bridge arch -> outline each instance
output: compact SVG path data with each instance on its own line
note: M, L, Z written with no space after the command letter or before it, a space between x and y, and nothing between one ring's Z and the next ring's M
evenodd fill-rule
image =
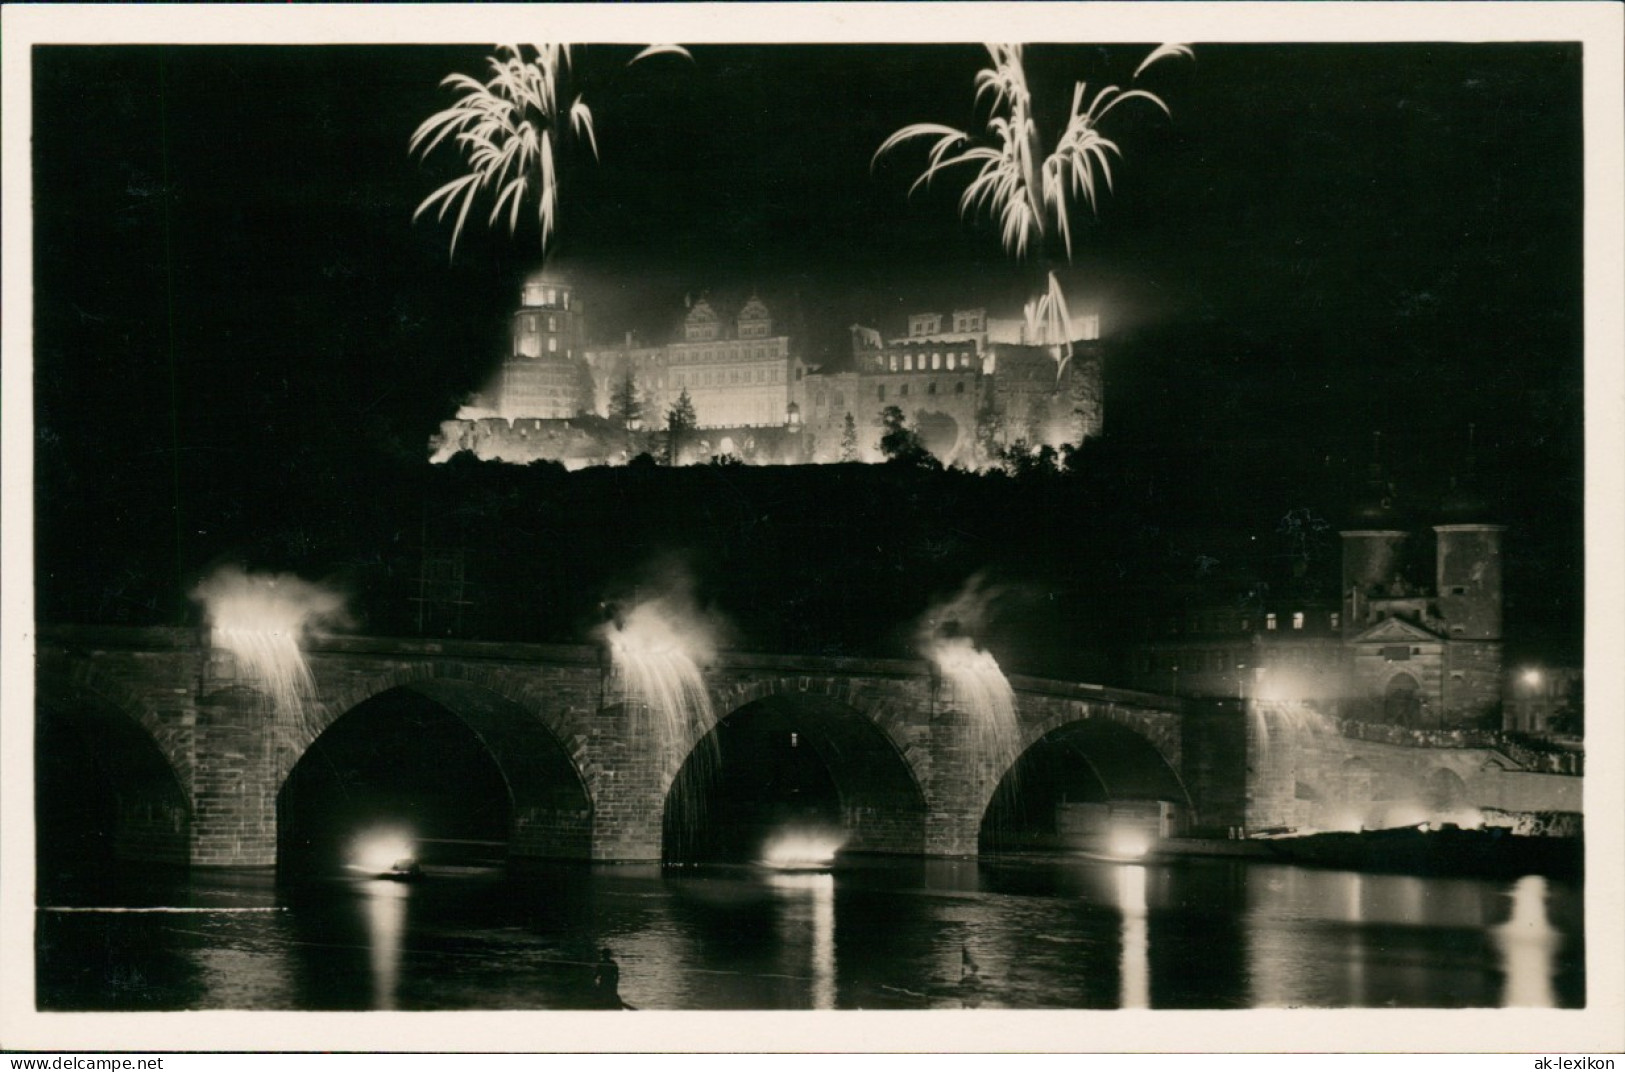
M333 787L347 777L376 794L380 811L417 811L416 822L458 840L503 840L508 858L591 858L594 802L580 762L582 736L568 735L528 697L509 687L502 677L453 666L451 674L425 664L397 668L338 691L303 722L302 744L286 762L277 793L278 841L283 850L310 843L311 833L323 825L322 807L334 800ZM405 808L402 792L418 793L418 807ZM391 825L385 817L374 816L372 825ZM390 792L377 789L389 780L397 783ZM330 855L339 846L324 844L320 850Z
M1444 814L1459 811L1467 805L1469 796L1467 785L1460 775L1448 768L1440 766L1432 769L1423 781L1421 788L1421 796L1425 805L1435 813Z
M42 660L36 687L34 760L36 837L43 887L51 881L51 861L75 859L93 865L110 859L181 864L188 862L193 807L185 783L190 766L180 734L165 731L158 714L84 663L65 674Z
M1053 717L1031 728L1021 755L999 781L981 813L978 841L980 852L1067 848L1106 832L1103 825L1113 810L1160 815L1166 810L1173 825L1190 814L1193 801L1168 754L1168 742L1154 739L1152 727L1132 725L1111 717L1092 717L1094 712L1077 712Z
M765 846L781 835L817 834L846 852L919 853L924 850L928 807L918 776L881 718L844 698L778 683L761 683L733 695L747 698L729 711L686 757L667 794L663 815L662 854L665 859L760 859Z

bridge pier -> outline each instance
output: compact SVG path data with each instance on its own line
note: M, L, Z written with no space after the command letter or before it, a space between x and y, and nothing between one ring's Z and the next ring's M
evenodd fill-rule
M944 703L933 714L930 733L932 762L925 787L927 803L923 852L926 856L954 857L974 856L979 852L981 825L986 806L1003 772L991 770L991 760L976 745L974 717L953 704L950 690L940 689L950 694L946 702L934 698L933 704Z
M208 693L197 701L192 792L193 812L190 828L190 864L200 867L255 867L275 865L277 857L276 796L280 781L276 752L276 712L265 696L245 686L232 684Z
M589 735L593 763L584 774L594 801L590 857L596 861L659 861L662 854L665 799L671 778L647 709L638 703L618 702L600 710Z

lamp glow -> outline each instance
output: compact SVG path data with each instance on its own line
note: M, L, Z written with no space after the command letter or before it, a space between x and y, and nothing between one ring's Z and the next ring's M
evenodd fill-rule
M368 835L358 840L352 853L355 869L375 875L405 874L414 871L417 867L414 847L410 838L398 832L382 832Z
M1108 851L1113 856L1132 859L1137 859L1146 855L1150 849L1150 839L1143 831L1124 828L1115 830L1111 833L1108 842Z
M779 870L822 870L832 866L837 852L845 840L845 836L824 832L793 832L780 835L769 841L764 848L761 861L765 866Z

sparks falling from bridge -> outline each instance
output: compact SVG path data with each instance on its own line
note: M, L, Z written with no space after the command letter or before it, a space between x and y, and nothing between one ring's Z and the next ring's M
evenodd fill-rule
M264 692L281 727L302 723L306 705L316 697L315 683L301 647L308 630L341 624L346 618L343 597L325 588L292 575L254 574L233 566L217 570L194 589L192 598L203 605L214 648L231 653L241 674Z
M698 828L706 789L718 766L715 712L700 668L714 656L719 624L693 606L685 582L674 585L667 594L639 603L624 612L618 612L600 630L622 682L626 704L647 713L649 738L662 756L669 773L674 776L690 751L699 777L680 781L669 803L679 830L692 831Z
M1019 755L1020 737L1013 689L991 653L978 649L967 636L939 640L929 652L929 656L952 689L955 701L971 719L971 738L976 754L997 779L1010 771Z
M971 578L954 598L928 612L922 621L917 642L923 655L931 661L951 691L953 701L970 720L970 743L977 757L995 780L1008 776L1019 756L1021 743L1014 691L992 654L977 645L972 634L984 626L1001 591L985 584L981 575Z

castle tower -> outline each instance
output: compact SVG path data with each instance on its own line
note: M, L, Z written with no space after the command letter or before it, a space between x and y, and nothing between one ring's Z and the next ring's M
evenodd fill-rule
M538 270L528 277L523 286L520 306L512 316L512 356L536 358L548 355L572 360L579 355L582 336L582 318L579 303L575 301L572 286L562 278Z
M1341 627L1345 640L1363 631L1375 620L1371 607L1372 601L1389 596L1392 583L1401 574L1407 533L1400 523L1394 490L1385 477L1380 462L1380 432L1374 435L1373 458L1368 468L1366 486L1350 512L1350 527L1340 532L1342 539Z
M511 420L525 418L554 419L571 417L591 407L591 382L585 371L583 344L584 334L584 313L569 281L541 270L528 275L522 287L521 302L511 318L511 352L502 365L497 391L497 413Z
M1502 638L1502 586L1501 541L1505 525L1475 524L1434 525L1437 538L1437 599L1441 617L1445 619L1452 639L1499 642Z
M1466 472L1441 505L1445 523L1433 526L1437 540L1435 593L1438 611L1447 636L1443 705L1452 721L1492 720L1501 699L1503 680L1503 632L1502 525L1483 523L1489 506L1475 484L1470 454Z
M1342 628L1345 638L1361 631L1372 622L1370 608L1372 601L1386 596L1391 583L1398 574L1407 534L1404 530L1386 528L1344 530L1339 533L1342 538Z

